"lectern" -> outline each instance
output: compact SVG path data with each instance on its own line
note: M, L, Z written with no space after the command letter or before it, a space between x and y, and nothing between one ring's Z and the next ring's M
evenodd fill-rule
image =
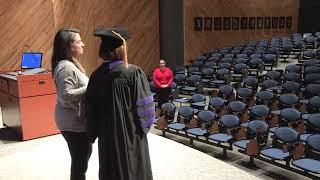
M54 119L54 110L56 102L56 93L54 84L50 71L37 74L22 74L14 75L7 73L0 74L0 102L2 113L3 123L16 131L21 140L27 140L59 133L58 129L56 127Z

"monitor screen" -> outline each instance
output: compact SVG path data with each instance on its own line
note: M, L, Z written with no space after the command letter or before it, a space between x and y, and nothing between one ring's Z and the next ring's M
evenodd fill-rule
M22 54L21 67L23 69L28 69L39 68L41 67L42 59L42 53L36 52L25 52Z

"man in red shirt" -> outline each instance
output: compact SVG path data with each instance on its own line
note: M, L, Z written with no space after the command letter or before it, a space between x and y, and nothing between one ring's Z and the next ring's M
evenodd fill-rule
M153 74L153 80L156 86L156 90L158 98L158 107L161 108L161 105L164 103L169 102L169 98L171 91L171 86L173 79L173 74L170 68L166 67L166 64L164 60L162 58L160 61L160 67L156 68Z

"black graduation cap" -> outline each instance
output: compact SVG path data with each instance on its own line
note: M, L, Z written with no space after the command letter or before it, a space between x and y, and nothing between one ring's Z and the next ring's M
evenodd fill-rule
M126 40L130 38L130 36L128 30L124 28L102 28L104 29L99 29L95 31L94 35L100 37L102 41L100 45L100 51L112 51L119 47L123 45L123 41L122 38ZM125 47L123 60L125 61L125 65L128 67L127 51L127 47Z
M122 40L116 33L120 34L125 40L129 39L130 37L128 30L124 28L103 28L95 31L94 35L100 37L104 42L107 46L107 48L109 48L112 50L117 48L124 44Z

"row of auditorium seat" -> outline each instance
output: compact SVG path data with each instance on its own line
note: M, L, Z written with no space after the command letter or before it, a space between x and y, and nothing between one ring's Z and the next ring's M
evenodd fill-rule
M194 140L210 144L222 148L225 156L228 150L238 149L238 151L249 156L251 163L256 158L312 178L319 178L320 170L320 76L320 63L317 49L320 39L320 33L308 35L296 33L289 37L276 37L271 39L248 43L211 51L198 57L187 66L173 68L175 76L172 91L171 102L163 104L160 108L161 112L155 127L164 133L171 133L188 138L192 145ZM277 67L279 60L285 60L289 57L298 61L286 66L284 70L272 69ZM267 56L272 56L271 68L266 70L265 66ZM150 78L151 89L155 91L154 84ZM252 68L252 64L257 58L256 67ZM179 98L182 94L191 96L189 97Z

